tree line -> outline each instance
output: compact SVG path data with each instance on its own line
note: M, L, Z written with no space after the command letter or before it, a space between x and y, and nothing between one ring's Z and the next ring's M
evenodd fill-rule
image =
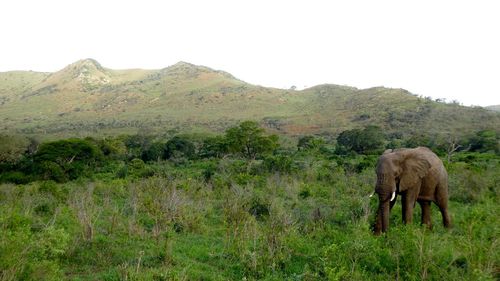
M36 180L54 180L58 182L64 182L84 176L88 176L112 162L119 161L141 165L147 162L169 161L177 163L199 159L232 157L253 160L264 160L271 169L290 169L292 162L292 153L322 154L331 157L348 157L354 155L377 155L387 148L426 146L443 156L448 155L449 160L452 153L459 151L490 152L499 153L499 134L492 130L482 130L462 139L440 137L425 135L415 135L404 139L397 134L387 135L380 127L374 126L343 131L331 142L322 137L310 135L300 137L295 147L287 147L281 144L278 135L268 134L256 121L243 121L238 125L227 129L224 134L213 136L195 137L187 135L177 135L165 140L154 136L142 134L120 136L97 139L89 137L83 139L73 138L40 143L36 140L18 136L0 135L0 182L24 183Z

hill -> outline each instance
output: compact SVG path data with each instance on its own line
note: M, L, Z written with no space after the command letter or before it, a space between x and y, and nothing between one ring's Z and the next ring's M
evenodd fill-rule
M466 107L456 104L446 104L415 96L405 90L380 87L365 89L335 85L320 85L299 91L268 88L247 83L238 79L226 72L182 62L159 70L132 69L126 70L116 70L105 68L92 58L75 62L55 73L25 72L21 71L0 73L0 116L2 130L17 133L56 136L82 136L100 134L133 133L140 129L159 131L202 131L219 132L241 120L249 119L259 121L273 131L292 136L307 134L335 135L344 130L369 125L377 125L389 132L452 134L463 134L473 131L500 127L500 114L481 108Z
M500 105L493 105L485 107L486 109L494 111L500 112Z

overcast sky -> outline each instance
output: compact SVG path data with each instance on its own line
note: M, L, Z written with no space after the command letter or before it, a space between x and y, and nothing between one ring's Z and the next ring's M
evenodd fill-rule
M376 86L403 88L419 95L458 101L466 105L485 105L500 104L500 1L435 1L373 1L313 1L259 1L216 0L206 1L119 1L89 0L55 1L1 0L0 5L0 71L17 70L56 71L77 60L84 58L94 58L107 68L162 68L180 61L184 61L226 71L240 79L250 83L287 89L294 85L300 89L318 84L329 83L366 88Z

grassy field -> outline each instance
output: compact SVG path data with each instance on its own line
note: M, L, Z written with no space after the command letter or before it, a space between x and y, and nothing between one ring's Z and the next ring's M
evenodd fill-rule
M88 176L64 183L37 181L25 184L0 184L0 280L498 280L500 264L499 223L500 159L498 155L486 153L456 153L446 165L450 175L450 207L453 223L451 231L444 229L436 206L432 207L433 230L417 225L402 225L400 203L392 211L390 230L387 234L376 238L370 231L378 201L367 196L374 190L375 177L374 168L377 155L339 156L315 150L293 152L285 157L245 160L237 157L190 160L182 159L145 163L137 159L129 161L117 160L99 166ZM269 166L269 159L280 160ZM417 207L415 218L421 216Z

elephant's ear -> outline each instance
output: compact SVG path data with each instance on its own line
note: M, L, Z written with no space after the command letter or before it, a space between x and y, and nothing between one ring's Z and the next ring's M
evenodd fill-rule
M407 156L403 163L403 171L400 178L399 188L400 192L408 189L417 184L428 172L431 166L428 160L424 156L417 154L412 154Z

